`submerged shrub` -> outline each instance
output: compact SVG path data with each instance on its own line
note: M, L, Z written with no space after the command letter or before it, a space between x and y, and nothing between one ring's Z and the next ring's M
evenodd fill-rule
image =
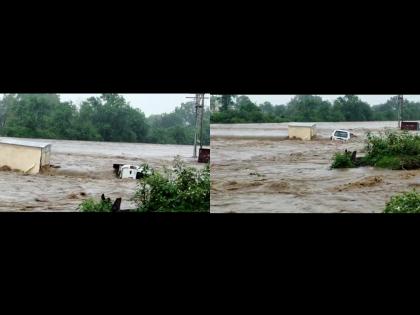
M399 157L391 156L382 156L384 157L380 157L374 164L374 166L391 169L397 170L401 168L401 162Z
M351 159L351 155L347 153L336 153L333 158L333 162L331 166L332 169L341 168L351 168L355 167L355 166Z
M387 132L376 135L369 133L367 135L365 151L366 151L366 156L353 162L349 154L343 153L336 153L333 159L333 163L331 168L345 168L361 166L372 166L396 170L405 169L420 169L420 136L416 134L411 134L406 131L402 132L388 131Z
M384 213L420 213L420 194L413 190L414 191L407 192L400 195L393 196L390 201L386 205L386 209L385 207Z
M420 137L416 134L411 134L406 131L402 132L388 131L383 134L375 135L368 133L366 142L368 143L366 147L368 155L374 156L381 155L416 155L420 154Z
M94 199L90 198L90 199L85 200L79 205L78 209L82 212L111 212L112 208L112 203L110 199L109 198L104 200L96 201Z

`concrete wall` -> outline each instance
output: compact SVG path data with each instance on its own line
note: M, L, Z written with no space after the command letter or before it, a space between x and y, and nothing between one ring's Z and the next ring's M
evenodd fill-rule
M30 147L0 143L0 166L7 166L14 170L26 171L31 170L27 173L34 174L38 174L40 169L41 155L41 148Z
M295 138L303 140L310 140L316 135L316 131L314 127L310 127L292 126L288 126L288 133L289 139L291 138Z
M49 145L42 149L41 156L41 166L48 165L50 164L51 146Z

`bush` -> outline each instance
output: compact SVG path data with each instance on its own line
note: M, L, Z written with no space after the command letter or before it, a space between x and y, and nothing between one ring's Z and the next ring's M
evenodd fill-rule
M367 154L365 159L368 165L370 165L384 168L397 169L415 169L420 167L420 136L415 134L411 134L406 131L402 132L387 132L378 136L373 135L369 133L367 137L367 143L366 148Z
M385 168L397 170L401 168L401 163L400 158L392 156L384 156L380 158L374 163L374 166L382 168Z
M331 168L345 168L361 166L372 166L396 170L407 169L416 169L420 168L420 136L415 134L411 134L406 131L402 132L389 131L376 136L368 132L365 149L367 153L365 157L357 159L353 162L349 154L343 153L336 153L333 159L333 163Z
M401 195L393 196L390 201L386 205L386 209L385 207L384 213L420 213L420 194L414 190L410 192L407 192Z
M331 166L332 169L341 168L351 168L355 167L355 166L351 159L351 155L347 153L336 153L334 156L332 165Z
M93 199L89 199L85 200L79 205L78 209L82 212L111 212L112 208L112 203L110 199L108 198L104 200L99 200L101 201L97 202Z
M156 171L150 175L139 180L139 187L133 199L137 205L137 210L143 212L209 212L210 206L210 168L208 164L202 171L192 167L188 167L177 157L173 164L173 170L165 169L160 173Z

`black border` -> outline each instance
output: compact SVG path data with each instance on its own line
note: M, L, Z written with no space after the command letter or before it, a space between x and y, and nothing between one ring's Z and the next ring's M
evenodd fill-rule
M28 53L14 55L13 51L4 50L8 55L1 56L0 93L48 92L53 93L183 93L246 94L420 94L420 82L418 56L413 56L411 63L406 52L396 55L397 49L391 50L392 58L381 51L363 48L356 52L343 45L331 49L304 45L297 47L283 46L273 50L258 49L248 44L238 53L232 45L225 49L222 43L198 51L183 43L170 49L161 46L130 51L120 50L90 49L81 45L79 49L70 49L64 54L65 49L40 50L24 48ZM420 216L369 214L260 214L111 214L49 213L0 213L0 233L8 240L33 243L38 242L59 245L64 240L86 242L88 248L129 247L134 251L142 251L142 246L151 247L164 244L162 251L188 244L194 253L210 249L212 253L221 251L229 257L239 251L269 250L273 252L282 252L286 248L301 251L325 246L332 250L356 249L353 243L362 244L362 248L375 250L384 239L393 248L400 239L407 241L418 238Z

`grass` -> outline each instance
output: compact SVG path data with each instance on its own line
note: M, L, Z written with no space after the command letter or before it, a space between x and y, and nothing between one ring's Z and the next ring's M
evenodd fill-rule
M392 197L390 201L386 205L386 209L385 207L384 213L420 213L420 194L414 190L409 192L398 195Z

